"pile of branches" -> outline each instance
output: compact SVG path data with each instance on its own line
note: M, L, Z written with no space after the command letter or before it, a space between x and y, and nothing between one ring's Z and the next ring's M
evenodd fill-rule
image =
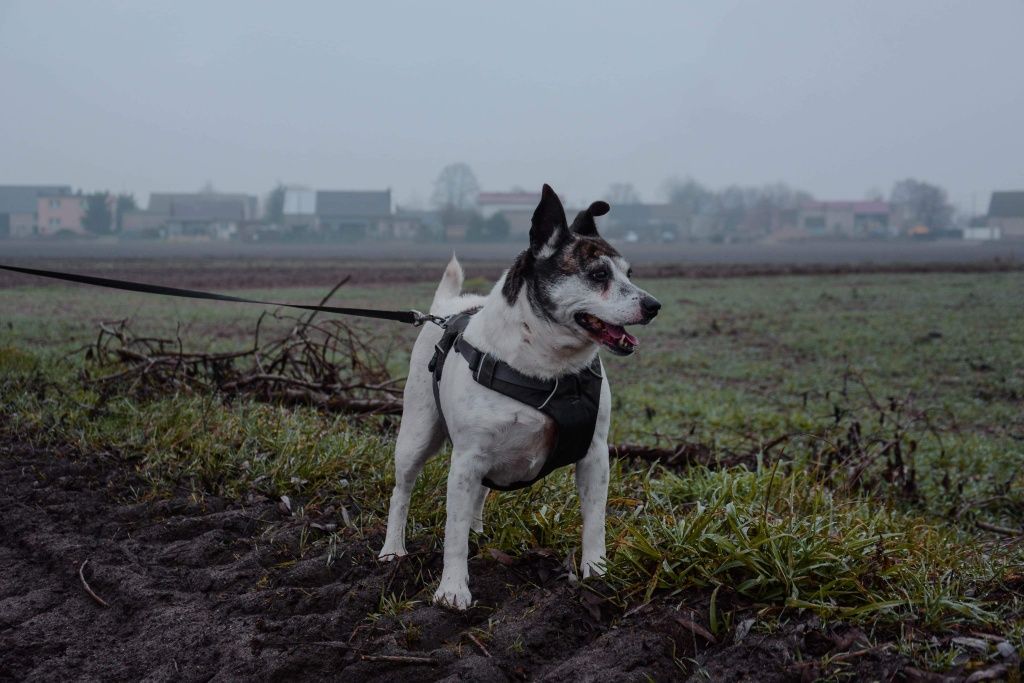
M127 321L101 324L96 342L87 349L86 358L94 363L94 372L87 372L86 381L98 388L103 398L116 393L150 396L175 392L218 393L228 396L241 396L291 405L310 405L326 411L370 415L396 415L401 413L402 378L393 378L387 370L388 349L375 346L372 338L340 319L317 321L315 312L302 317L274 314L274 318L292 322L291 330L281 337L265 341L259 336L266 313L257 322L252 346L244 350L222 353L186 352L180 336L173 339L135 335ZM324 298L324 302L340 287L344 280Z

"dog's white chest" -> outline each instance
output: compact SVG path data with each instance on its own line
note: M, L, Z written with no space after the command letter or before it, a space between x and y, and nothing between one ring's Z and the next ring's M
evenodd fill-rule
M446 364L440 387L440 394L444 415L454 447L464 453L472 453L477 458L484 477L503 485L532 479L538 474L554 445L557 434L555 422L542 413L516 400L480 386L473 380L465 363L455 355L449 361L457 357L457 362Z

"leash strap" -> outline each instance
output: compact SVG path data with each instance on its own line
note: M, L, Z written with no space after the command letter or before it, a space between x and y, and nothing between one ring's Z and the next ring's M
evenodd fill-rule
M184 298L246 303L280 307L285 307L343 315L395 321L420 326L425 322L444 323L443 319L413 310L405 311L392 311L372 309L280 303L179 288L46 270L0 265L1 270L120 290Z

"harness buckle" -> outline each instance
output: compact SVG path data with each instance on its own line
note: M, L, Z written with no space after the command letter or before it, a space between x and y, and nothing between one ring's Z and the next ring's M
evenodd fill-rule
M421 327L425 322L430 322L437 325L443 329L447 328L448 318L444 318L427 313L423 313L414 309L409 310L414 315L413 327Z

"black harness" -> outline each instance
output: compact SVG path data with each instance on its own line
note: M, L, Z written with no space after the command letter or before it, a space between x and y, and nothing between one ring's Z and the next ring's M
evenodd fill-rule
M482 483L492 489L505 491L523 488L531 485L554 470L578 462L587 454L592 440L597 420L602 380L600 360L596 357L590 366L577 373L550 380L541 380L524 375L507 364L475 348L462 337L471 317L479 308L450 317L428 367L433 375L433 391L438 410L444 422L439 396L439 384L446 358L452 348L466 359L475 381L483 386L535 408L555 421L557 431L556 442L538 475L532 479L507 485L498 485L486 477Z

